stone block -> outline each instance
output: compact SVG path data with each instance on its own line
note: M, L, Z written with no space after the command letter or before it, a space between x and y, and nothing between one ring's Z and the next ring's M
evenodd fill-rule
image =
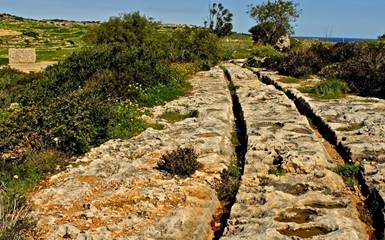
M36 50L33 48L26 48L16 49L12 48L10 49L9 50L9 64L27 64L36 63Z

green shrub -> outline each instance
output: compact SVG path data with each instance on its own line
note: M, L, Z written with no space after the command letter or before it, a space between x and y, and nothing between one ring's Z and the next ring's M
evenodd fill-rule
M360 172L361 168L362 167L352 164L347 164L343 165L339 165L332 170L337 173L339 175L343 177L354 177Z
M362 168L363 167L352 164L347 164L343 165L339 165L332 170L338 174L338 175L342 176L345 182L346 186L351 188L358 184L356 178L359 172L360 172Z
M151 21L144 16L141 16L139 12L135 12L128 14L124 14L119 17L111 17L108 21L96 26L87 33L84 38L87 43L96 44L105 44L122 43L127 44L132 46L136 46L141 45L149 39L156 30L157 24Z
M232 161L229 165L227 169L224 169L221 173L221 177L220 181L216 186L217 195L219 200L222 201L233 201L235 198L237 193L240 186L240 181L241 173L239 165L234 161Z
M315 96L322 98L337 98L341 97L350 92L350 89L347 83L343 81L339 80L323 80L315 85L312 90Z
M197 171L202 165L197 160L197 154L193 148L182 148L178 147L178 149L171 152L169 152L161 157L157 164L157 168L160 170L165 171L173 175L177 175L183 177L189 177Z
M285 57L282 60L278 65L277 63L277 68L280 74L288 75L296 78L301 77L307 76L316 72L320 70L324 65L322 59L312 51L306 50L301 50L299 51L291 52Z
M179 29L172 33L169 40L169 49L170 53L171 61L176 62L182 62L182 63L199 61L211 66L217 63L220 59L220 48L219 39L217 36L207 29L193 28L182 28L184 29Z
M348 60L325 67L320 73L321 76L331 78L337 78L342 79L347 82L352 89L362 96L367 96L383 98L385 97L385 45L366 44L362 44L355 47L361 46L359 50L354 50L355 53L349 53L354 56L347 59Z
M271 46L269 45L259 45L261 46L257 46L253 51L253 55L260 58L271 57L279 57L283 55L283 54Z
M255 57L249 57L246 62L245 65L247 67L258 68L262 66L263 63L264 62Z

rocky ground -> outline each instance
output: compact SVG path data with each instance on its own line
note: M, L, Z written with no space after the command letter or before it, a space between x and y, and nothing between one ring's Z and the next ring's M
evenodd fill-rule
M252 72L232 64L225 65L237 89L237 94L239 98L247 125L248 143L248 151L246 158L245 170L236 203L233 207L228 227L223 239L295 239L299 238L328 239L368 239L365 225L361 222L355 203L355 197L346 188L342 178L331 170L338 164L330 157L312 130L307 119L299 113L293 102L287 98L285 94L272 86L268 86L257 80Z
M283 77L271 72L265 71L261 69L254 69L262 78L286 92L299 102L306 110L311 112L317 118L331 137L330 141L338 147L344 156L345 160L362 166L362 183L368 199L367 203L376 216L376 223L383 233L385 218L384 220L385 208L384 204L385 194L385 119L385 100L374 98L367 98L350 95L343 98L335 99L317 99L308 94L300 93L298 84L286 84L279 81Z
M140 135L130 140L116 140L110 141L93 150L85 156L77 160L77 167L70 167L67 171L49 178L45 187L31 196L34 213L38 219L38 231L39 239L195 239L207 239L212 238L211 222L214 214L220 206L213 184L220 173L234 157L234 150L230 140L234 124L231 99L222 70L217 67L208 72L197 74L191 81L195 89L191 94L153 110L155 118L165 111L177 111L184 113L197 109L200 115L196 118L191 118L172 124L164 122L167 126L165 130L148 129ZM203 168L190 178L183 179L170 176L155 169L157 162L163 154L179 146L193 146L199 155L198 160L203 164Z
M230 79L225 78L223 70L217 67L208 72L198 73L191 81L194 88L191 94L151 110L153 115L143 117L148 122L165 124L165 130L149 129L131 140L112 140L92 150L65 171L46 180L41 188L30 195L33 206L33 212L38 221L37 230L38 239L213 239L216 228L214 220L223 207L215 191L215 184L220 177L220 173L236 157L232 139L235 125L234 116L241 116L247 128L247 150L240 188L230 214L222 239L371 239L372 230L370 221L365 221L362 210L365 198L357 191L347 188L342 178L332 170L347 157L330 151L321 135L312 128L307 118L300 113L286 89L301 97L330 127L329 131L335 131L335 146L340 145L353 160L362 162L365 168L365 181L382 195L384 146L381 141L384 137L383 121L384 103L376 99L353 98L326 101L316 100L300 93L291 85L274 86L280 76L256 68L254 73L235 64L227 63L222 66ZM190 178L173 177L156 169L157 162L163 154L179 146L193 146L196 150L203 167ZM199 111L198 116L173 123L161 119L162 114L170 111L184 113ZM270 78L270 85L260 82L255 74ZM234 114L231 92L239 102L241 109L234 108ZM229 79L235 86L234 91L228 91Z

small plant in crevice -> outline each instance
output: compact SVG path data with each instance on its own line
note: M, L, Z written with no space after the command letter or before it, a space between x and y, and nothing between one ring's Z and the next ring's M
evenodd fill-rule
M234 146L238 146L240 143L238 135L239 134L235 131L234 130L231 134L231 142Z
M347 187L353 188L357 183L356 177L361 170L362 167L357 165L351 164L346 164L342 165L339 165L332 170L343 178Z
M283 176L285 174L285 170L280 166L275 166L277 167L273 167L268 170L268 174L278 176Z
M224 169L221 173L221 179L219 183L215 186L217 193L218 199L221 201L227 201L229 202L235 199L237 193L240 185L241 170L237 162L236 161L232 161L229 165L227 169Z
M179 112L175 111L168 111L163 113L160 117L172 123L178 122L188 118L195 118L199 117L199 111L197 110L193 110L188 113L184 114L183 114Z
M283 169L282 165L284 161L283 157L281 155L277 155L274 159L273 161L274 167L273 167L268 170L268 174L278 176L283 176L285 174L285 170Z
M201 163L197 161L198 156L193 147L183 148L179 147L175 150L167 153L163 155L157 164L157 169L168 172L168 173L173 175L177 175L181 177L189 177L195 173L198 169L202 167Z

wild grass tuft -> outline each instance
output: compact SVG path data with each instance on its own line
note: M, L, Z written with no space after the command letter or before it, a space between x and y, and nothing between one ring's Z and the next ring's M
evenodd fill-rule
M339 80L323 80L314 86L310 88L303 88L299 89L301 92L308 93L317 98L326 99L331 99L340 98L344 96L351 91L347 83L343 81Z
M181 114L180 112L174 111L168 111L163 113L160 117L168 121L169 122L173 123L181 121L188 118L196 118L199 116L199 112L196 110L194 110L186 114Z
M297 84L304 80L303 78L288 77L286 78L285 78L279 81L283 82L281 83L293 84Z
M24 201L16 197L11 198L7 197L2 193L0 191L0 240L20 240L24 239L24 235L25 231L29 229L33 226L33 222L31 221L30 210L29 206L24 203Z

